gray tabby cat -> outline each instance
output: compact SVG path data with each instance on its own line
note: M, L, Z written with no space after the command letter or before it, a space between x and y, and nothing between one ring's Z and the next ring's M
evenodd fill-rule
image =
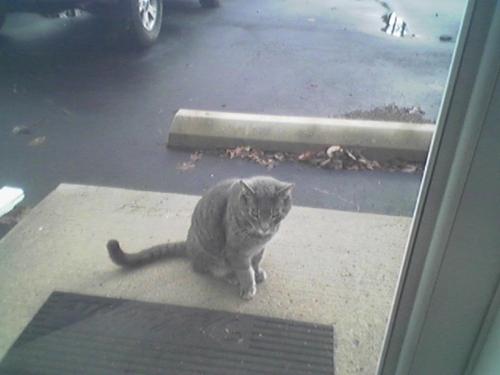
M264 247L277 231L281 222L291 209L291 192L293 185L270 177L260 176L242 180L232 179L223 181L212 188L200 199L194 210L186 241L166 244L152 247L133 254L124 253L117 240L110 240L107 245L110 256L114 263L126 267L134 267L166 257L189 257L194 270L201 273L208 273L216 277L224 279L232 284L239 284L241 297L247 300L252 299L256 292L256 283L262 283L266 278L266 273L260 266L264 251Z

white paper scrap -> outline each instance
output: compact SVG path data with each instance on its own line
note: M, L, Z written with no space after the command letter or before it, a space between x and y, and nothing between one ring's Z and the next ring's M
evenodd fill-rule
M11 211L14 207L24 199L24 193L22 189L13 187L4 186L4 187L0 189L0 217L6 214Z

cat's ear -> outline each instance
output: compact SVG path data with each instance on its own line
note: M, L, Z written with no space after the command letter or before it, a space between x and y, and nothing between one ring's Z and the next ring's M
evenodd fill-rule
M278 189L277 194L282 196L289 195L294 187L296 185L293 183L283 183L281 187Z
M247 195L255 195L255 193L254 189L249 186L244 180L240 180L239 182L243 192Z

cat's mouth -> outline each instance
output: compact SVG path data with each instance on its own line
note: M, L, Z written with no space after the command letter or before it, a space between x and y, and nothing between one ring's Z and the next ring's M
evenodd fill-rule
M273 233L272 228L270 228L266 230L259 228L256 229L257 234L259 234L261 236L268 236L272 234Z

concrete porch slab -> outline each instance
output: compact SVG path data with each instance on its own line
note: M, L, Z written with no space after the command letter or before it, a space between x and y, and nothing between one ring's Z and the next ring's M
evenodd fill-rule
M188 228L191 212L199 197L173 194L145 192L111 188L62 184L33 210L30 214L0 241L0 358L4 354L51 292L55 290L167 303L333 324L336 332L335 357L337 374L372 374L376 365L410 223L408 218L297 207L293 208L276 238L269 244L267 256L263 264L270 278L261 286L254 300L246 302L239 299L236 288L193 273L185 260L171 260L132 271L123 271L110 262L104 245L110 237L119 239L125 248L131 251L159 242L183 239Z

